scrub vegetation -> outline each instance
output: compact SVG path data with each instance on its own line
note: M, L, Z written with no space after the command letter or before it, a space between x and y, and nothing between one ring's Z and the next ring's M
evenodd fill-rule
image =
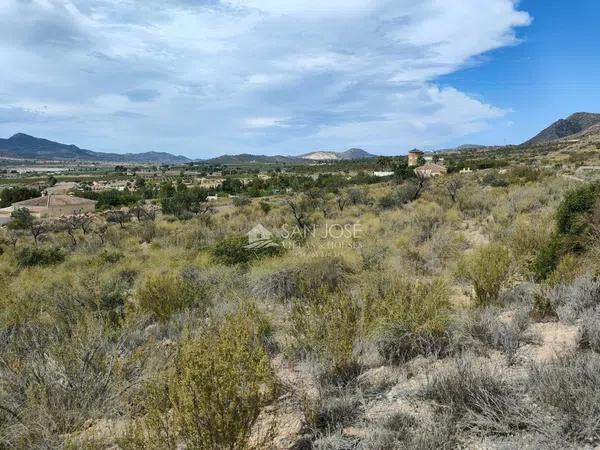
M256 198L252 193L236 198L232 204L213 208L206 201L206 191L149 191L128 207L43 225L19 211L17 224L0 228L0 446L7 449L91 448L150 449L287 449L578 448L600 446L600 240L600 185L580 182L539 167L534 161L515 162L511 153L471 173L453 173L435 178L393 177L361 184L311 183L310 188ZM251 246L246 235L258 223L274 234Z

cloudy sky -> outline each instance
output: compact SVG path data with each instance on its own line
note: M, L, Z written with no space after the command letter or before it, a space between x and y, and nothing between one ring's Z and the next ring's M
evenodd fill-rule
M0 0L0 137L22 132L100 151L131 151L162 150L198 158L228 153L297 154L320 149L342 150L356 146L381 154L400 154L413 147L433 148L474 141L485 143L528 138L529 129L563 111L547 110L533 118L523 105L522 90L539 89L538 59L531 63L532 52L543 54L538 41L552 37L535 35L538 19L534 3L508 0L241 0ZM513 67L511 82L496 76ZM541 12L540 30L552 18ZM517 75L515 61L524 68Z

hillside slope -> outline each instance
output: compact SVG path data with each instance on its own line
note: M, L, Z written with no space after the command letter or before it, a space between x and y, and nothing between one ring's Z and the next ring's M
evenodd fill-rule
M105 153L82 149L74 145L69 145L31 136L23 133L18 133L7 139L0 139L0 157L7 158L64 161L82 161L160 163L183 163L191 161L183 156L178 156L163 152L125 153L127 154Z
M348 150L343 152L325 151L317 151L301 155L301 158L309 160L356 160L372 158L377 156L360 149L356 148L352 148Z
M600 114L594 113L579 112L569 116L565 119L561 119L555 122L532 138L524 143L523 145L530 145L543 144L570 137L580 134L596 124L600 124Z

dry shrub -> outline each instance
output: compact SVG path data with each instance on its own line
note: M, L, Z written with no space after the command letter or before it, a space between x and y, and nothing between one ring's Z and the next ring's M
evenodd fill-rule
M553 286L545 288L542 293L556 312L561 320L571 322L590 314L600 303L600 280L594 277L588 276L583 276L570 283Z
M470 217L480 217L488 215L496 201L497 194L489 189L482 189L478 186L468 186L461 190L458 196L458 205L460 210L466 215Z
M581 261L575 255L569 254L565 254L560 259L555 269L551 272L546 280L546 284L550 286L555 286L555 285L571 283L576 279L583 274L584 267Z
M562 435L572 440L587 444L591 444L600 442L600 378L600 355L593 353L582 353L560 358L549 363L534 365L531 370L530 378L532 394L537 401L550 408L548 412L554 415L554 420L562 427Z
M460 272L467 280L473 284L476 302L480 305L487 305L497 301L501 289L505 284L508 278L511 260L509 251L503 246L497 243L492 243L475 248L473 252L465 257Z
M450 415L436 412L430 420L418 420L411 416L404 413L396 413L369 427L368 434L361 444L357 449L364 450L387 450L391 449L404 450L448 450L458 448L456 424Z
M347 288L352 279L351 275L357 271L357 264L347 258L340 256L309 257L305 258L294 256L284 260L278 259L269 261L269 265L256 268L251 275L252 291L256 296L288 301L292 299L319 294L322 291L333 292Z
M347 380L358 373L358 365L354 352L356 341L361 336L360 323L360 305L351 297L340 292L331 293L324 291L319 295L313 295L295 301L292 306L289 322L290 349L296 357L309 360L316 363L319 378L324 384Z
M592 310L591 310L582 318L579 335L579 344L581 348L590 349L597 353L600 353L600 305L598 305Z
M121 408L119 402L126 391L139 379L141 361L132 358L127 345L128 337L124 334L111 330L107 323L91 314L80 315L76 320L68 324L32 320L26 325L15 328L11 333L3 333L2 356L0 360L0 378L2 439L7 448L61 448L70 433L81 431L86 420L104 417Z
M194 305L204 308L205 290L197 284L179 274L166 272L155 274L150 274L137 289L136 296L139 308L142 312L151 314L157 319L161 321L167 320L174 312Z
M516 431L526 429L530 424L529 413L526 407L519 402L520 395L515 389L499 376L498 372L468 356L462 356L432 375L420 394L423 398L434 402L436 406L448 409L466 428L477 429L497 434L510 434Z
M521 345L534 342L534 336L528 331L529 319L529 312L524 308L516 310L510 318L501 318L502 310L496 307L487 307L472 310L456 316L453 322L452 340L456 350L461 351L469 349L484 350L488 347L505 353L510 364L514 363L517 351Z
M546 217L534 216L531 219L524 215L519 215L514 223L514 228L508 238L510 245L511 253L515 259L520 265L524 275L529 275L532 269L537 256L540 251L551 238L552 228L550 221Z
M150 383L140 397L145 415L133 422L121 446L127 449L158 448L175 449L180 446L201 450L228 449L257 449L268 448L273 433L260 433L263 438L256 440L251 435L262 410L274 400L277 392L277 384L268 353L264 347L264 329L256 324L263 322L254 308L245 307L224 319L222 323L211 328L196 338L186 338L180 345L174 368L169 373L166 380Z
M448 343L447 326L450 308L448 286L442 279L429 282L414 282L385 276L376 280L365 292L365 299L363 323L367 332L375 341L381 356L393 362L403 362L419 355L441 354L445 351Z

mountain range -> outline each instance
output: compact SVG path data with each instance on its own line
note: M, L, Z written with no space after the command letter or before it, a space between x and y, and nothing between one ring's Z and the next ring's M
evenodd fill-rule
M0 139L0 158L7 158L27 160L101 162L110 163L140 163L181 164L193 161L184 156L163 152L127 153L123 154L97 152L80 148L75 145L64 144L20 133L18 133L7 139ZM521 145L525 147L553 143L562 143L580 148L595 147L600 146L600 113L577 112L564 119L558 120ZM348 161L372 158L377 156L360 149L352 148L343 152L325 151L316 151L296 156L275 156L244 154L225 155L209 159L196 161L211 164L233 165L263 163L306 163L326 161ZM449 152L484 149L492 150L503 146L484 146L468 144L450 149L438 150L438 152Z
M129 162L138 163L157 163L180 164L193 161L184 156L161 152L128 153L122 154L97 152L80 148L74 145L64 144L20 133L18 133L7 139L0 139L0 158L5 158L54 161L80 161L125 163ZM344 152L314 152L299 156L274 156L243 154L235 155L225 155L201 161L212 164L225 164L229 165L259 163L307 163L313 161L336 160L355 160L376 157L361 149L353 148Z
M105 153L82 149L74 145L69 145L35 137L22 133L18 133L7 139L0 139L0 157L5 158L40 160L65 161L116 162L163 163L182 163L192 161L184 156L178 156L163 152L128 153L124 154Z

